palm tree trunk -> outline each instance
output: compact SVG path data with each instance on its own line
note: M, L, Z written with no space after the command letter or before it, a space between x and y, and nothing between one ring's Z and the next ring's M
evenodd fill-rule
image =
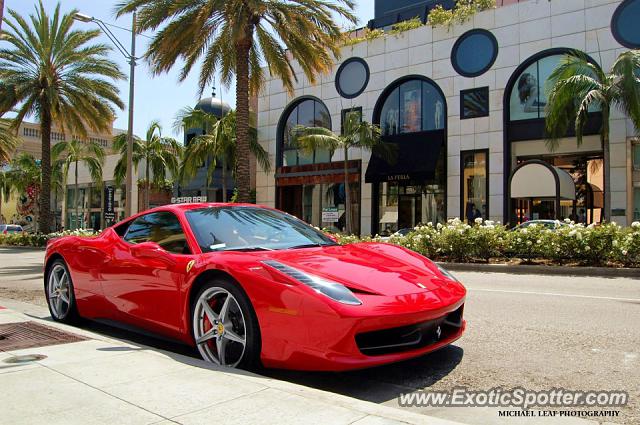
M80 222L79 207L79 194L78 173L78 161L75 161L75 178L74 182L75 202L75 208L76 224L76 228L81 228Z
M603 122L601 138L603 151L603 164L604 174L603 178L604 182L604 212L601 221L607 220L611 221L611 185L610 154L609 131L609 109L604 107L602 113Z
M145 210L149 209L150 199L149 195L150 189L150 169L149 158L147 157L145 161L146 168L145 173L146 183L145 185L146 187L144 200L145 204Z
M1 29L3 18L4 4L4 0L0 0L0 29Z
M227 202L227 184L226 180L227 176L226 162L224 156L221 158L222 166L222 202Z
M44 233L51 233L51 210L50 206L51 198L51 135L52 119L50 107L46 99L40 99L40 112L41 122L40 126L41 134L41 169L42 175L40 192L39 197L38 231Z
M345 229L347 234L351 234L352 230L351 221L351 214L350 189L349 185L348 162L348 149L349 148L345 147L344 152L344 175L345 197L345 213L346 217L345 222Z
M249 138L249 54L251 46L253 34L252 28L248 27L245 31L245 38L238 43L236 47L236 109L237 155L237 171L236 175L237 179L236 183L238 190L238 202L250 202L250 161Z

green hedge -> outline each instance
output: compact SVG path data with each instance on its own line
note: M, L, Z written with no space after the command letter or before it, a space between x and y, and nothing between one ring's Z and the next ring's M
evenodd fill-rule
M37 247L45 247L48 241L55 238L72 235L77 236L94 236L98 234L92 230L84 230L69 230L61 232L57 232L48 234L38 233L28 233L0 234L0 246L14 246Z
M508 261L512 259L519 259L525 262L537 262L594 266L617 266L640 267L640 222L635 222L629 227L622 227L614 223L586 226L567 221L564 223L556 222L556 229L549 229L539 225L532 225L526 228L511 231L498 223L479 219L472 225L465 224L458 219L454 219L445 224L419 226L406 236L393 236L389 238L374 237L360 238L353 236L335 235L340 243L351 243L361 241L382 241L401 245L420 253L432 259L441 261L470 262Z

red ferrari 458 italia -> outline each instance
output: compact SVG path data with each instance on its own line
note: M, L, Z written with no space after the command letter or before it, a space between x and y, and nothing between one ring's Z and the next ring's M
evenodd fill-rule
M195 346L205 360L233 367L251 368L259 366L295 369L336 371L369 367L416 357L450 344L461 336L465 327L463 312L466 290L452 275L423 256L399 246L380 243L358 243L340 246L330 237L290 215L270 208L244 204L183 204L155 208L136 215L103 231L98 237L63 237L48 243L45 260L45 292L52 317L57 321L72 322L80 317L116 321Z

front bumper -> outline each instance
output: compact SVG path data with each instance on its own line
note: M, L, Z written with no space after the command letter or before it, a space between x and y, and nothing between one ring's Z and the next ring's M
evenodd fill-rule
M262 362L267 367L322 371L341 371L373 367L418 357L447 346L462 336L466 326L463 316L465 297L464 289L458 292L444 288L435 291L392 297L362 296L363 305L356 307L333 306L328 310L327 304L315 298L309 300L304 307L304 316L299 318L307 332L304 343L300 344L290 340L283 343L275 356L270 356L263 350ZM440 335L436 335L439 325Z

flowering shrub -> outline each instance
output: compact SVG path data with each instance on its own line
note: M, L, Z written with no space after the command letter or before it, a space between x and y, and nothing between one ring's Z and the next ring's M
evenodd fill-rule
M529 262L540 260L561 264L568 263L593 266L602 265L622 265L632 267L640 267L640 222L634 222L629 228L623 228L614 223L586 226L568 221L556 222L555 229L533 224L526 228L509 230L499 223L477 219L471 226L458 219L453 219L444 224L418 226L406 236L396 235L386 238L380 236L361 238L356 236L334 235L340 244L344 244L365 241L386 242L401 245L435 260L466 262L480 261L487 262L491 259L504 260L516 258Z
M69 230L47 234L39 233L28 233L0 234L0 245L11 246L45 247L49 240L64 236L94 236L98 234L92 230L80 229L76 230Z

